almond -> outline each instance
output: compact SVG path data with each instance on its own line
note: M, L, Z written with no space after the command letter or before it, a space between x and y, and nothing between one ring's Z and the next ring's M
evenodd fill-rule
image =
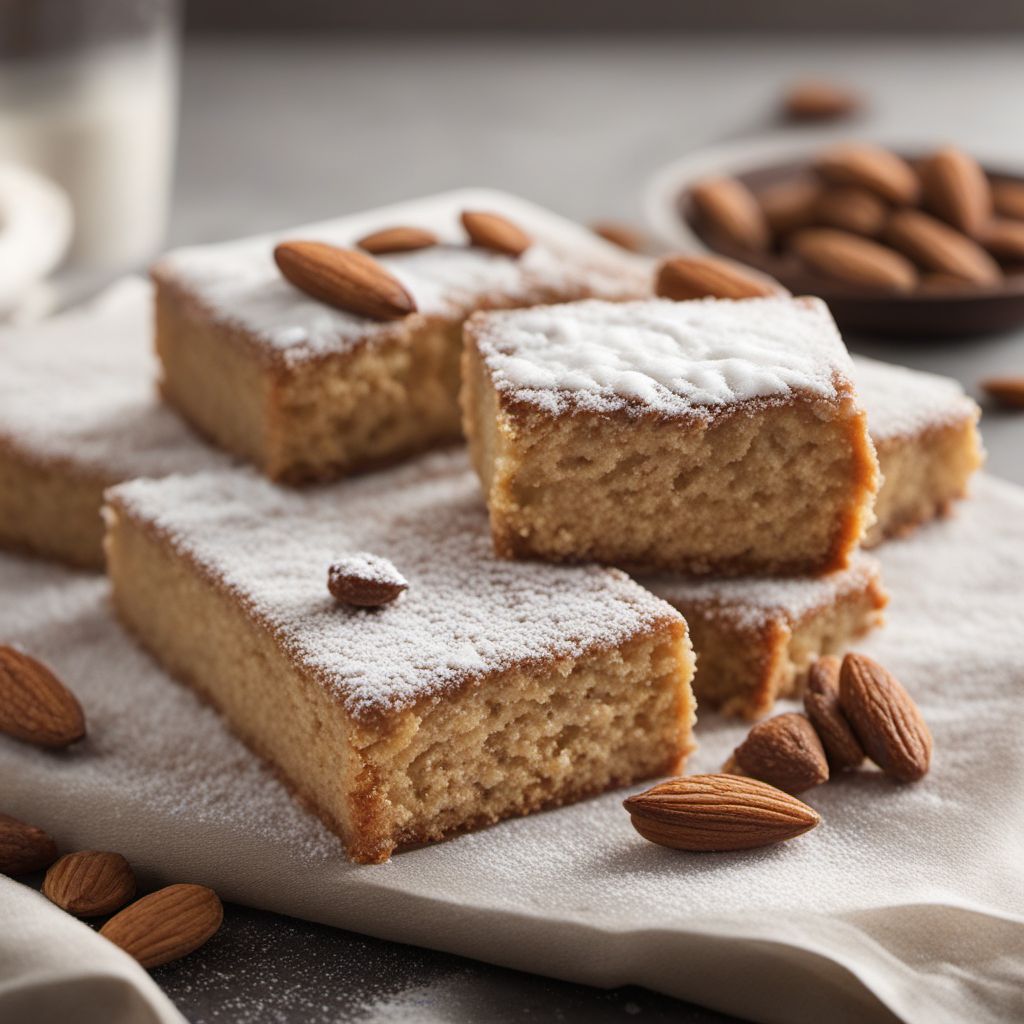
M828 149L817 158L816 165L819 174L832 184L860 186L876 194L888 202L899 205L913 205L918 201L920 192L919 180L913 169L905 160L883 148L867 144L841 144Z
M691 194L695 207L702 222L711 234L739 248L760 252L768 248L770 241L770 233L766 219L755 197L743 183L734 178L709 178L694 185Z
M746 774L792 794L798 793L827 781L830 775L825 752L817 733L808 718L798 713L785 713L759 723L752 728L744 741L734 752L735 763Z
M997 218L990 221L979 233L979 240L989 252L1002 261L1010 263L1024 263L1024 221L1001 218Z
M794 838L820 824L820 818L814 810L795 798L763 782L740 776L719 774L680 777L657 785L624 801L634 827L645 839L663 846L695 852L729 851L756 848Z
M335 247L321 242L294 241L278 244L274 251L274 258L284 277L297 288L319 301L355 315L383 321L400 319L416 311L416 304L400 282L372 257L364 253Z
M894 292L907 292L917 284L918 274L912 263L900 254L878 243L849 233L827 228L812 228L798 232L791 240L791 248L810 269L824 276L848 285Z
M992 193L986 174L976 160L966 153L954 147L945 147L921 161L918 168L923 188L925 204L938 216L966 235L976 236L990 219L992 212Z
M991 185L994 209L998 215L1012 219L1024 220L1024 181L998 181Z
M818 198L814 212L817 223L866 236L874 236L880 233L885 225L888 215L888 207L877 195L863 188L850 186L824 190Z
M53 839L41 829L4 814L0 814L0 873L11 876L31 873L48 867L57 857L57 850Z
M810 226L814 220L815 208L822 189L819 183L812 180L796 179L771 185L757 192L756 197L771 231L778 236L784 236L800 228Z
M840 707L866 753L886 774L905 782L915 781L923 777L929 769L932 750L932 736L915 703L901 684L882 666L864 655L849 653L843 659L840 674Z
M122 910L103 925L99 933L131 955L144 967L151 968L184 957L197 949L216 933L223 919L223 907L215 891L204 886L192 884L174 884L143 897Z
M1001 279L1001 272L996 262L973 240L926 213L907 209L894 212L885 229L884 236L889 243L907 255L924 268L950 274L976 284L993 284Z
M1024 376L1017 377L1005 377L989 378L981 382L981 387L994 399L1001 404L1011 408L1024 409Z
M600 221L592 224L590 228L594 233L615 245L629 252L640 253L646 249L646 241L642 233L628 225L610 221Z
M520 256L532 243L531 237L508 219L496 213L480 211L464 211L461 216L461 221L473 245L511 256Z
M364 552L335 561L328 569L328 589L339 602L360 607L377 607L393 601L408 588L408 583L388 559Z
M825 656L817 659L810 669L804 696L805 711L822 743L831 769L836 772L857 768L864 760L864 751L843 714L839 702L839 678L841 662L837 657Z
M656 274L655 291L658 296L678 301L707 297L734 299L765 296L783 293L783 289L769 278L745 270L740 266L727 260L711 257L698 257L676 256L668 259L659 265Z
M98 851L80 851L62 856L47 872L42 886L42 893L59 907L72 914L85 918L110 914L127 904L135 896L136 882L131 867L123 856L114 852Z
M431 247L439 244L436 235L423 229L405 226L397 226L380 230L365 236L357 241L356 245L367 252L378 255L392 253L412 251Z
M784 115L791 120L804 121L835 120L849 116L858 110L861 105L860 97L852 91L840 85L819 79L809 79L792 84L784 95L782 106Z
M78 701L60 680L40 661L7 645L0 645L0 731L21 740L49 748L62 748L82 738L86 731L83 711Z

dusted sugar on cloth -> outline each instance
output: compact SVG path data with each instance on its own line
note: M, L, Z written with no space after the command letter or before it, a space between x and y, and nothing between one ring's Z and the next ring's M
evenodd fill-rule
M572 568L502 561L494 556L476 479L463 452L432 455L408 466L309 494L284 491L248 471L131 481L108 492L114 505L158 532L238 598L288 652L327 686L355 717L408 707L423 697L441 697L473 679L545 658L576 657L603 647L608 649L679 614L619 571L592 566ZM400 601L372 610L340 606L324 587L324 570L341 550L373 552L401 567L409 588Z
M888 363L861 356L853 356L853 377L859 399L867 414L870 434L876 443L916 435L931 428L949 426L977 416L978 407L955 379Z
M413 251L374 256L412 296L420 316L459 319L483 305L516 305L556 300L569 296L633 297L650 292L651 263L609 244L585 228L529 202L498 191L469 188L274 233L231 242L178 249L161 258L154 271L160 279L184 288L214 321L247 330L268 355L292 364L329 354L346 352L367 340L384 339L402 331L405 320L384 324L328 306L302 293L284 279L274 262L273 247L283 241L317 241L349 249L369 233L399 225L427 229L439 239L439 245ZM533 244L516 258L471 245L459 217L465 209L495 212L513 221L529 235Z
M712 299L678 302L657 299L618 303L596 300L534 308L478 314L474 319L480 353L498 392L511 401L535 406L553 415L582 410L603 413L623 411L709 419L728 406L759 399L768 402L788 401L797 393L834 401L838 396L837 383L852 377L852 363L830 314L821 300L780 298L735 301Z

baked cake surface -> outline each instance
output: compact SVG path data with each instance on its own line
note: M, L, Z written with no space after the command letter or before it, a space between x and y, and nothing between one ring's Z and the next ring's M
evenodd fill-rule
M746 300L583 302L524 310L477 313L466 323L464 425L489 506L496 550L504 557L537 557L558 561L586 560L693 573L814 573L844 567L869 518L878 472L864 417L853 390L851 361L824 303L813 299L774 298Z
M129 279L115 286L88 307L35 325L3 328L0 337L0 543L88 567L102 567L102 491L112 483L142 475L157 476L230 466L230 459L200 441L192 430L159 402L155 383L157 363L151 349L152 287L140 279Z
M462 320L480 308L520 306L592 296L616 299L649 294L649 263L617 248L582 227L523 200L498 192L471 188L240 241L174 250L152 269L158 285L157 336L166 396L192 421L226 448L254 461L272 477L293 480L327 478L459 438L458 371ZM307 240L350 249L368 233L402 225L435 233L441 244L423 249L374 257L405 287L418 311L399 320L381 322L328 306L292 287L274 263L273 248L280 241ZM528 233L533 243L518 258L470 245L459 217L465 209L497 212Z
M165 665L212 700L246 742L270 761L343 837L354 859L384 860L394 848L570 800L674 769L690 745L692 656L681 616L619 572L592 566L568 570L503 562L493 557L475 480L462 455L435 455L407 467L309 495L282 491L247 473L211 474L127 483L108 492L108 561L118 613ZM408 582L408 590L392 604L372 611L339 605L326 590L328 564L349 552L387 557Z
M868 417L871 436L877 451L883 480L875 504L876 521L864 541L871 547L888 537L905 534L917 526L948 512L954 500L965 496L970 476L982 465L984 454L977 426L981 410L955 379L858 356L854 358L854 381Z
M822 655L839 653L855 640L880 624L887 599L877 561L857 552L848 568L815 578L726 578L642 577L640 582L679 610L686 619L697 658L697 671L692 685L701 708L715 708L726 714L755 718L769 713L776 699L794 695L801 689L812 661Z

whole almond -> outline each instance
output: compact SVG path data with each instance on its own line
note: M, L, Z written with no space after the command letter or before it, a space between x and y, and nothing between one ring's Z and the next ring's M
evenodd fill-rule
M882 666L864 655L849 653L843 659L840 674L840 707L866 753L886 774L905 782L915 781L923 777L929 769L932 750L932 736L915 703L901 684Z
M86 731L84 715L79 702L61 681L42 662L7 645L0 645L0 731L21 740L48 748L62 748L82 738Z
M720 774L685 776L664 782L623 801L634 827L645 839L663 846L695 852L731 851L761 847L794 838L820 824L820 818L814 810L795 798L763 782L741 776Z
M899 253L869 239L830 228L814 228L801 230L791 238L790 246L804 264L816 273L851 286L894 292L908 292L917 284L918 274L912 263Z
M701 220L712 235L742 249L760 251L767 249L771 239L769 227L759 204L746 185L736 179L723 177L704 179L690 189L693 202Z
M464 211L461 216L461 221L473 245L511 256L519 256L531 246L533 240L525 232L508 219L497 213L482 211Z
M756 194L757 201L772 233L778 236L784 236L800 228L813 224L816 205L822 190L820 183L814 180L797 179L777 183L759 190Z
M894 212L890 218L884 233L885 240L926 269L950 274L976 284L993 284L999 281L1002 275L997 263L976 242L930 215L917 210L906 209Z
M995 182L991 185L994 209L998 215L1013 219L1024 220L1024 182L1004 180Z
M367 252L378 255L419 250L437 245L439 239L431 232L420 228L405 226L398 226L380 230L365 236L357 241L356 245Z
M42 886L42 893L59 907L72 914L83 917L92 917L110 914L127 904L135 896L136 882L131 867L125 858L118 853L103 851L80 851L62 856L47 872Z
M823 656L816 660L809 671L804 697L805 711L816 731L824 748L830 767L834 772L855 769L863 762L865 754L843 713L839 703L839 689L840 659L833 656Z
M987 394L1001 404L1009 408L1020 409L1024 408L1024 376L1013 377L1012 376L989 378L981 382L981 386Z
M861 105L861 101L858 95L846 87L820 79L809 79L792 84L784 94L782 106L784 115L790 120L801 121L815 121L836 120L849 116L858 110Z
M746 774L792 794L802 792L829 780L829 770L825 752L817 733L808 718L798 713L785 713L756 724L733 754L736 763Z
M361 553L338 560L330 565L328 571L328 589L339 602L360 607L376 607L392 602L408 588L408 583L388 559L368 553Z
M945 147L921 161L918 168L922 184L925 204L940 218L968 236L976 236L991 217L993 200L990 186L984 171L975 159L968 154L954 147Z
M830 148L819 156L815 165L820 175L832 184L860 186L876 194L886 201L898 205L913 205L918 201L920 193L919 179L910 165L900 157L883 148L868 144L841 144Z
M877 195L863 188L848 186L823 190L815 205L815 217L818 224L866 236L876 236L884 228L888 215L888 207Z
M399 281L371 256L354 250L342 249L322 242L294 241L278 244L274 251L274 258L284 277L297 288L319 301L355 315L383 321L400 319L417 310L415 302Z
M190 954L211 938L221 926L224 907L214 891L204 886L191 884L174 884L143 897L122 910L103 925L99 933L131 955L144 967L152 968Z
M590 229L600 237L627 251L637 253L642 252L646 247L646 241L642 233L629 225L611 221L599 221L590 225Z
M740 266L727 260L711 257L676 256L663 261L656 271L655 291L658 296L678 301L708 297L735 299L768 296L785 293L783 288L766 276L747 271Z
M0 814L0 874L13 876L31 873L48 867L57 857L57 849L53 839L43 830L5 814Z
M1020 221L1006 218L995 218L980 230L978 237L982 245L999 260L1010 263L1024 263L1024 220Z

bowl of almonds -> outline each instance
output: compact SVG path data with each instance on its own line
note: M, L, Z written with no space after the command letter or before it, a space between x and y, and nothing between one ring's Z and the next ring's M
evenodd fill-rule
M749 143L699 153L662 171L648 189L647 216L660 240L673 248L711 251L769 274L794 294L815 294L825 299L843 330L906 337L953 337L1007 330L1024 322L1024 176L1005 162L979 158L958 145L888 145L840 138L825 142Z

